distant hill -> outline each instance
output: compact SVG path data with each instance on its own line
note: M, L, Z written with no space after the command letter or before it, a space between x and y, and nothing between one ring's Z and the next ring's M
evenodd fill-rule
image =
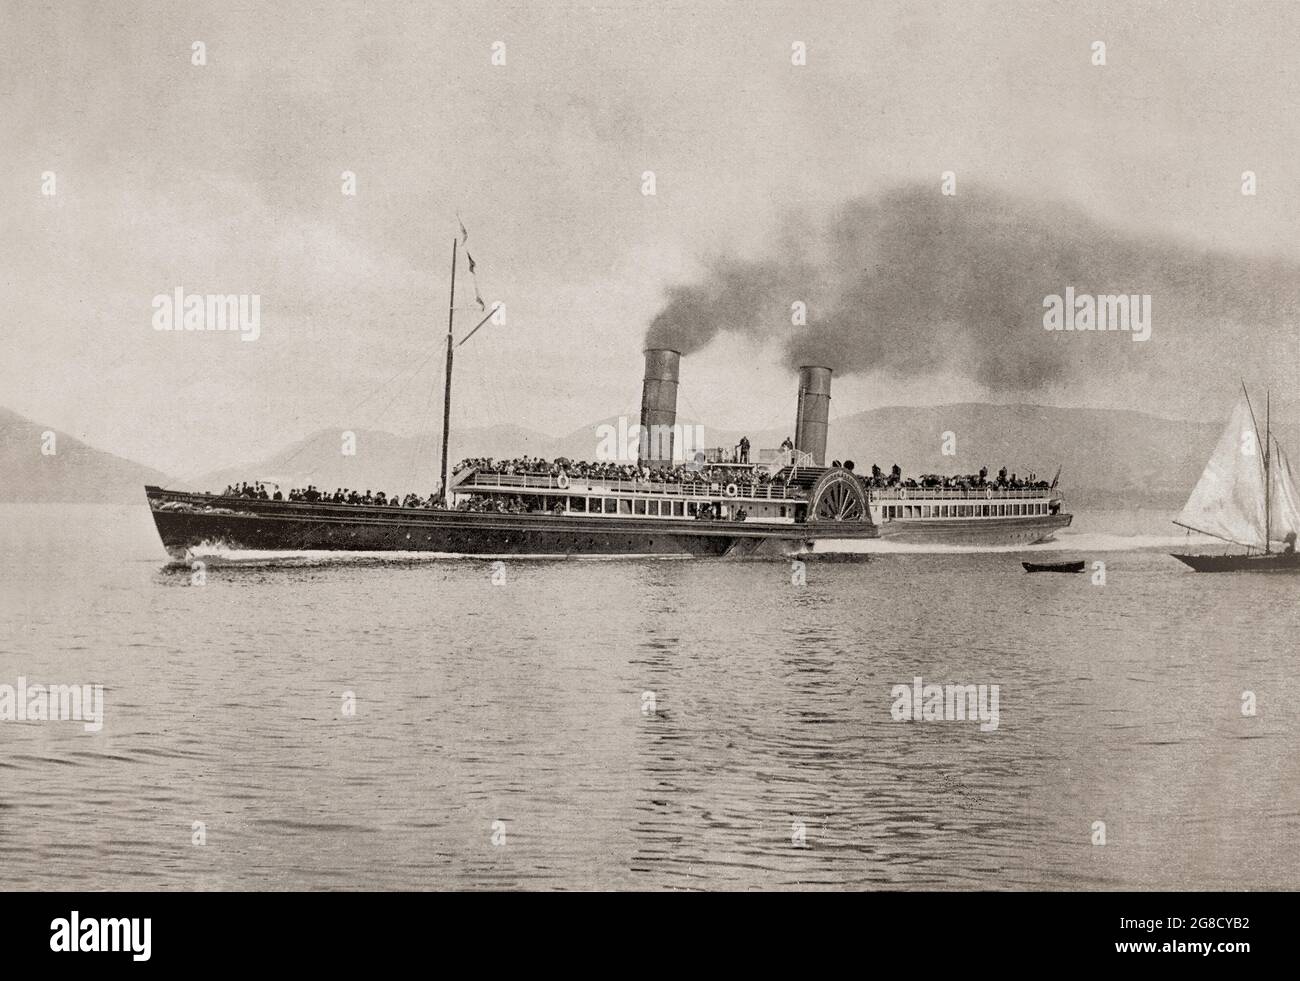
M853 460L861 470L898 463L906 473L976 473L984 465L994 474L1002 465L1018 474L1050 478L1061 465L1061 486L1072 506L1100 508L1181 507L1209 456L1222 425L1164 419L1132 411L1059 408L1025 405L956 404L938 407L894 407L870 410L831 420L828 457ZM268 458L200 477L193 486L216 490L240 480L272 480L291 485L343 486L403 493L409 488L426 492L436 484L440 446L438 434L403 437L372 431L357 432L357 455L342 456L339 432L322 431ZM599 426L618 427L618 418L607 418L555 439L514 425L465 430L452 441L451 462L470 456L595 459L600 445ZM789 430L747 431L753 449L778 446ZM739 431L706 429L708 446L733 446L742 435ZM942 455L944 432L956 434L956 455Z
M32 421L9 410L0 409L0 502L72 503L77 502L144 504L144 484L168 484L168 478L158 471L89 446L66 434ZM42 455L43 435L47 430L55 433L54 455Z
M1222 429L1220 421L1209 424L1166 419L1132 411L966 403L936 407L893 407L870 410L831 419L827 450L829 459L852 460L858 468L868 473L873 462L886 471L896 462L908 476L923 473L975 473L985 465L993 475L1003 466L1023 477L1033 472L1050 480L1061 465L1061 486L1070 505L1097 508L1149 507L1180 508L1201 472ZM596 422L559 440L559 453L577 458L590 458L596 445ZM778 447L786 436L793 436L793 418L789 430L746 431L753 450ZM732 447L740 440L740 431L706 429L706 446ZM955 434L955 456L942 455L944 432Z
M342 432L334 429L320 431L266 458L204 474L184 485L194 489L217 490L242 481L275 482L285 487L313 485L331 490L340 487L403 494L407 492L432 493L439 480L441 437L437 432L404 437L376 430L354 430L355 454L344 455ZM449 450L449 466L468 456L517 457L525 454L549 458L558 454L559 440L515 425L467 429L455 434Z
M893 407L866 411L831 420L827 458L853 459L857 467L868 471L874 462L887 471L895 462L907 473L975 473L984 465L994 474L1003 466L1023 477L1032 472L1049 480L1061 466L1061 486L1071 506L1099 508L1147 507L1180 508L1199 476L1221 432L1223 422L1201 423L1166 419L1132 411L967 403L936 407ZM777 446L787 433L772 431L748 436L754 446ZM942 455L944 432L955 434L956 455ZM723 445L737 441L739 434L723 433Z
M870 410L831 420L828 456L852 461L865 472L874 462L886 470L896 462L907 473L972 473L986 465L993 474L1003 465L1023 477L1032 471L1048 479L1062 466L1061 485L1070 506L1082 508L1180 507L1199 476L1222 425L1170 420L1131 411L1060 408L1025 405L957 404L938 407L894 407ZM139 501L143 483L214 490L245 480L275 481L284 486L348 487L396 493L433 491L438 479L440 437L436 432L404 437L380 431L356 430L356 454L344 456L340 431L323 430L268 457L215 471L180 485L153 470L94 449L60 433L57 457L40 456L40 425L0 409L1 501ZM516 425L470 428L453 435L450 462L469 456L595 459L600 445L598 426L619 424L613 417L555 438ZM778 446L789 430L747 431L753 449ZM732 446L740 439L739 431L706 430L708 446ZM942 455L943 432L956 434L956 455Z

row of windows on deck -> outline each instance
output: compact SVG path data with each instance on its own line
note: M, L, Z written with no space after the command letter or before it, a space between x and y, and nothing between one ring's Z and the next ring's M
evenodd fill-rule
M625 498L571 497L567 499L569 512L674 517L694 517L699 509L697 502L654 498L648 499L641 498L629 499ZM781 506L778 514L786 518L787 512L786 506ZM752 506L747 502L743 502L748 510Z
M644 498L606 498L600 497L539 495L526 501L528 511L553 511L557 508L572 513L694 518L709 502L676 499ZM756 506L749 502L735 500L724 502L714 502L713 515L717 515L719 507L728 517L737 506L743 506L746 511L756 517L764 516L785 518L790 514L787 506Z
M1047 502L1030 503L945 504L940 505L916 504L882 505L882 517L887 520L914 518L983 517L1023 516L1042 515L1049 513Z

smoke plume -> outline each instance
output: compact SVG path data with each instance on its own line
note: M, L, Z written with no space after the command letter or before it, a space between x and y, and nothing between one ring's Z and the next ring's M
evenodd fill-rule
M1000 392L1030 392L1046 385L1127 372L1154 374L1235 370L1295 359L1294 336L1300 317L1300 264L1207 250L1166 239L1121 232L1068 205L1023 201L998 193L964 188L947 198L934 187L908 186L874 198L849 200L819 225L793 218L766 255L751 259L713 258L699 282L672 287L647 332L646 347L671 347L689 355L725 332L780 343L788 365L823 364L842 374L880 371L908 378L951 371ZM1081 294L1149 294L1152 298L1152 339L1135 344L1129 335L1046 331L1043 326L1044 298L1069 288ZM792 326L791 310L796 301L807 304L807 326Z

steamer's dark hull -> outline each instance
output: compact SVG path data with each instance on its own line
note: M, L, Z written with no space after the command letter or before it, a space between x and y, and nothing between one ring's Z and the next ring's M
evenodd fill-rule
M1198 555L1173 553L1173 557L1184 563L1197 572L1239 572L1294 573L1300 572L1300 553L1285 553L1246 555Z
M602 516L561 516L544 513L502 514L462 511L267 501L188 494L151 487L145 489L164 548L176 559L199 549L224 549L239 551L412 551L481 556L536 555L659 555L753 557L779 557L803 550L814 529L810 526L772 523ZM838 525L833 537L862 539L878 537L875 527L868 522Z
M206 550L273 552L339 551L372 552L422 552L479 556L670 555L712 557L782 557L797 553L831 553L865 540L880 538L908 544L938 544L983 547L1030 544L1046 539L1072 521L1069 514L1016 517L889 521L878 527L869 521L820 521L803 523L564 515L539 512L514 514L259 500L173 492L150 486L145 489L163 546L175 559Z

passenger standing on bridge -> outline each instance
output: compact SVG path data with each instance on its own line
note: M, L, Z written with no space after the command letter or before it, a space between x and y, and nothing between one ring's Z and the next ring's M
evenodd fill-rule
M746 464L749 462L749 457L750 443L746 436L742 436L739 443L739 463Z

